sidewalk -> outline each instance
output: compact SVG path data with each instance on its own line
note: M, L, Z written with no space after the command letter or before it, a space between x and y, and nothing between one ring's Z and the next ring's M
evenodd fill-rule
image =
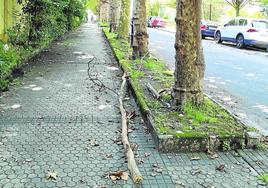
M118 97L112 92L98 88L89 80L87 72L87 63L90 57L94 56L98 58L98 62L94 67L90 64L91 71L97 74L101 81L114 90L118 92L121 82L121 72L116 69L117 65L111 55L111 51L102 36L101 30L92 24L85 24L79 30L70 34L65 41L56 42L46 51L34 60L26 69L26 74L21 80L21 85L16 87L0 96L0 187L32 188L37 187L60 187L64 188L71 187L133 187L130 177L127 182L120 180L115 183L103 176L108 172L122 170L127 172L127 166L125 162L123 146L113 141L120 137L121 119L118 107ZM257 151L247 150L239 152L219 153L213 160L208 154L200 153L162 154L157 151L151 137L141 119L133 98L129 95L130 99L126 101L127 111L136 111L137 116L130 123L131 132L129 136L137 151L137 159L141 173L145 176L142 187L162 188L181 187L197 188L207 187L246 188L265 187L262 182L257 179L257 175L268 171L268 156L267 151ZM49 180L45 178L49 171L58 173L56 180ZM215 170L219 165L225 165L223 171Z

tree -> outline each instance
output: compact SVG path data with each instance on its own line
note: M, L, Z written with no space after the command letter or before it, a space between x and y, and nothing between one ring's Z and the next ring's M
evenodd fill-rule
M119 24L118 33L118 37L123 38L127 38L129 33L130 19L130 0L122 0L121 3L121 14Z
M268 0L259 0L260 2L264 4L268 4Z
M268 18L268 0L259 0L260 4L261 2L263 6L261 7L263 7L263 11L261 12L263 12L265 17Z
M216 21L217 20L221 17L225 7L225 2L222 0L211 0L207 1L203 1L202 4L202 18L206 20L212 20Z
M110 0L110 32L117 32L117 30L119 26L120 16L121 4L121 0Z
M158 0L157 0L155 1L154 1L150 3L150 7L148 7L150 15L151 16L158 16L160 7L160 4Z
M246 4L247 4L251 1L249 0L225 0L227 4L228 4L233 7L236 11L236 16L238 17L240 14L240 10L246 6Z
M88 0L86 3L86 8L88 8L92 10L94 14L97 14L98 2L99 4L98 0Z
M148 52L148 36L147 32L146 13L146 1L144 0L136 0L135 3L135 10L133 19L134 27L134 32L133 51L133 58L145 56Z
M109 20L109 0L101 0L98 2L98 6L97 11L99 16L99 20L103 22L108 22Z
M201 15L201 0L177 0L176 26L176 39L175 46L176 54L175 77L175 84L173 90L173 106L179 108L180 111L186 102L190 102L196 105L202 104L203 100L203 88L204 70L205 68L203 51L201 43L200 27Z

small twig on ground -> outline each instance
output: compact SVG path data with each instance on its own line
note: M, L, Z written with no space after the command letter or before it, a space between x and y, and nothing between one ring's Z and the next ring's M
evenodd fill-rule
M94 56L93 58L89 60L88 65L88 71L87 69L89 79L91 80L89 81L92 81L94 85L98 87L98 90L99 92L103 90L104 89L108 89L108 90L113 92L114 94L119 95L118 92L117 92L114 90L108 87L98 78L97 74L96 72L93 76L93 73L89 72L95 67L96 61L97 63L97 58ZM95 63L91 64L91 63L95 61ZM90 66L91 65L93 66Z
M165 89L161 89L158 93L161 95L163 93L168 92L166 93L171 93L171 90L173 89L169 88L163 88Z
M161 91L161 93L157 91L156 90L149 82L146 84L146 86L149 91L153 96L155 98L163 104L166 109L166 107L169 108L172 106L170 104L165 102L161 99L161 94L165 91Z
M121 133L123 145L125 150L128 163L128 168L131 174L133 180L135 184L139 184L142 182L143 178L137 166L135 159L134 154L130 146L130 144L128 138L128 129L127 122L128 120L126 111L124 107L123 102L125 95L126 76L126 74L125 72L122 78L122 84L120 90L119 100L120 110L122 118L122 133Z
M141 64L143 60L148 56L150 56L149 51L141 58Z
M159 100L161 96L160 95L156 90L157 89L153 89L155 88L148 82L146 85L146 86L148 89L157 100Z

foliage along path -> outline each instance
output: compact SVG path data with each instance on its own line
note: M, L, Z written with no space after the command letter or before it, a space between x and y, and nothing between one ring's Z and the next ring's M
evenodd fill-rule
M32 61L26 68L27 75L18 80L22 83L0 96L0 187L115 187L133 187L130 177L127 181L121 180L114 182L106 176L107 172L127 171L122 144L120 145L120 139L121 119L118 107L118 97L112 92L106 89L97 87L89 79L87 71L89 59L94 55L98 60L89 64L91 76L96 76L105 84L117 92L120 86L122 73L117 69L117 65L112 57L111 52L103 37L100 29L95 24L85 24L75 32L69 34L66 40L54 42L49 49L45 51ZM256 152L246 151L241 153L244 157L239 156L236 152L220 153L212 159L209 155L202 153L172 154L162 154L157 151L151 137L143 123L131 95L126 102L128 112L135 110L137 115L130 123L130 139L136 149L139 168L144 176L143 187L219 187L261 187L261 181L257 180L257 175L267 170L268 156L263 152Z

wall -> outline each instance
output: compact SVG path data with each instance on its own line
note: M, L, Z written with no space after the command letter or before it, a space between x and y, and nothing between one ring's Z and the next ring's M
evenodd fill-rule
M6 34L7 30L13 26L19 19L19 15L21 12L21 7L17 2L17 0L0 0L0 40L6 41L7 40L7 36Z

